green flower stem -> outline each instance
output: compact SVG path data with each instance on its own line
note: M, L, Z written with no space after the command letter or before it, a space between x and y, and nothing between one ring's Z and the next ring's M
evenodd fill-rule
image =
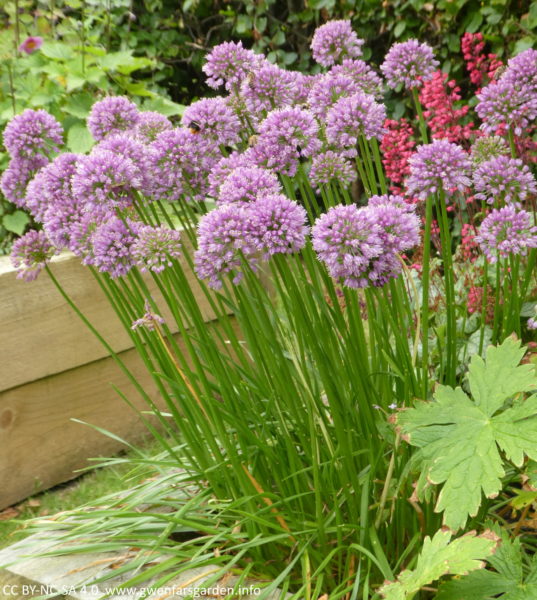
M419 120L419 126L423 144L429 144L428 140L427 125L425 121L423 111L419 97L418 92L416 87L412 87L412 95Z
M511 154L512 158L517 158L516 145L515 146L514 132L512 127L509 127L508 132L508 136Z
M377 138L372 138L369 142L373 150L374 159L376 168L378 181L379 181L382 194L388 194L388 188L382 164L378 142Z
M430 243L432 219L432 209L433 197L431 196L426 199L426 218L423 243L422 274L422 312L421 316L422 332L422 398L427 401L429 385L429 351L429 287L430 265Z
M501 293L502 289L501 272L502 272L501 265L502 260L498 255L496 265L495 297L494 312L493 324L492 343L496 342L499 336L499 332L501 327Z
M369 179L369 188L372 194L376 194L378 193L376 176L375 175L374 167L371 155L367 141L363 135L358 135L358 144L360 151L360 155L365 165L366 174Z
M487 311L488 297L488 262L485 256L484 260L483 275L483 290L482 299L481 314L480 327L479 348L478 353L481 357L483 353L484 337Z

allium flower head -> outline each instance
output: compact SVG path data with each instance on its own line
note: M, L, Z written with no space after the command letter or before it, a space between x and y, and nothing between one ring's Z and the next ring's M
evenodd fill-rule
M26 199L27 187L29 183L40 168L49 162L44 156L31 159L25 159L15 158L11 160L7 168L0 179L0 189L7 200L24 209Z
M64 233L67 248L73 252L76 256L81 258L82 265L95 265L93 242L93 236L98 228L112 219L116 219L116 214L112 211L107 211L103 209L95 209L90 212L84 212L81 208L76 212L69 212L66 207L62 207L63 209L60 213L61 225L61 229ZM45 228L47 228L49 216L48 213L45 217Z
M308 228L306 224L306 212L299 204L289 199L285 195L277 193L261 193L255 202L247 206L249 217L249 231L254 248L263 253L264 259L279 253L295 253L304 247Z
M328 67L340 62L345 58L356 58L362 55L361 47L364 43L364 40L358 38L356 33L352 29L350 20L334 20L326 23L315 30L311 44L312 55L315 61L323 66Z
M187 128L190 128L193 133L202 136L216 144L227 145L231 145L237 143L240 139L239 133L241 126L240 122L236 114L228 105L224 98L219 97L217 98L205 98L193 103L185 109L182 118L182 125Z
M473 177L476 192L475 197L490 204L500 201L518 204L529 196L537 194L537 187L535 179L528 167L519 159L514 159L507 156L499 156L482 163L475 169Z
M422 200L442 190L447 197L458 191L463 192L471 183L469 176L471 164L467 155L461 147L445 140L437 140L430 144L419 146L416 153L409 160L411 173L407 181L407 188L410 195L414 195Z
M491 159L500 156L509 154L509 149L506 140L499 136L481 136L476 139L471 148L471 158L474 165L478 165Z
M173 125L168 118L160 113L153 111L143 111L139 113L134 135L140 141L144 143L152 143L162 131L172 129Z
M220 187L231 172L238 167L253 166L253 158L248 151L241 153L237 151L233 151L227 157L223 157L214 165L209 174L208 180L209 182L209 194L214 197L217 197L219 193Z
M240 89L240 93L248 111L255 116L274 109L290 105L294 102L297 94L296 89L296 77L294 73L285 70L273 64L267 63L249 74L243 81Z
M295 174L300 156L310 156L318 151L322 145L318 135L319 126L314 116L310 111L297 107L272 110L259 126L259 135L252 151L255 160L258 165L292 176Z
M46 236L42 231L31 230L23 236L16 240L13 245L11 255L11 260L14 267L18 271L17 278L27 281L35 280L41 271L45 266L57 252Z
M528 248L537 248L537 227L533 225L533 218L531 214L523 210L517 211L514 206L509 205L500 209L493 209L483 221L480 227L479 232L475 239L491 264L497 262L499 256L506 257L512 254L519 255L526 255Z
M336 103L340 98L350 96L361 90L360 87L349 77L345 75L336 75L329 73L319 78L314 84L308 96L308 104L313 113L318 117L324 117L328 109Z
M237 90L249 73L262 66L267 61L264 57L244 48L241 41L237 42L224 42L214 47L207 56L206 62L203 66L202 69L207 76L207 84L212 88L216 89L222 85L229 91Z
M52 154L56 153L63 144L63 129L59 122L45 110L36 110L28 109L16 116L6 125L3 135L3 143L12 158L29 159L40 157L50 158Z
M75 173L72 179L72 186L73 194L83 202L86 210L92 210L96 208L109 209L116 207L127 207L132 205L135 195L135 191L142 188L142 183L139 177L139 172L133 162L128 158L121 157L108 150L99 149L86 156L81 156L77 164Z
M239 270L241 265L241 253L249 260L251 265L255 267L255 261L253 255L255 251L249 232L248 210L245 206L234 204L225 204L208 213L201 219L198 229L198 249L195 253L195 271L201 279L208 279L211 287L217 289L222 286L222 277L231 272L236 271L233 282L237 283L241 280L242 275Z
M353 80L360 90L367 94L373 95L376 98L382 98L383 94L383 86L381 78L377 74L367 63L362 60L348 59L344 59L341 65L334 65L328 73L334 76L339 75L343 75Z
M323 185L335 180L342 186L347 186L358 177L354 167L345 156L332 151L327 151L313 157L309 178L312 184L319 190Z
M24 52L27 54L31 54L36 51L40 49L43 43L43 38L38 36L29 36L20 44L18 48L20 52Z
M479 100L475 110L483 122L481 128L488 133L495 133L498 127L504 125L512 127L516 135L521 135L527 127L531 125L537 116L537 96L530 86L515 87L511 82L502 78L498 82L494 82L483 88L477 96Z
M529 87L535 93L537 93L537 50L530 48L520 53L508 61L507 70L501 75L501 80L509 83L518 88L522 88Z
M110 96L94 104L87 119L87 125L91 134L96 141L100 141L109 135L133 130L138 122L140 114L136 105L127 98L122 96Z
M126 133L108 135L107 137L94 147L92 153L96 153L103 150L111 152L123 159L127 159L131 161L135 168L135 178L138 189L146 195L151 194L152 186L151 168L152 162L152 148L144 144L133 137Z
M184 193L195 198L203 199L207 193L209 173L221 156L214 143L199 135L193 133L185 127L162 132L151 145L153 151L151 155L151 173L153 180L153 198L177 201Z
M386 56L381 68L390 87L394 88L401 84L408 88L420 87L423 81L430 79L439 64L435 57L432 49L427 43L420 43L414 39L392 45Z
M371 261L379 257L383 251L382 230L375 222L372 213L364 208L360 209L353 205L341 205L332 208L317 220L312 230L313 246L320 260L325 263L331 276L336 279L342 279L345 285L356 288L367 287L370 283L368 272Z
M351 96L340 98L328 112L326 120L326 135L329 142L340 149L354 147L357 143L359 135L363 135L366 139L376 138L380 140L384 132L383 125L386 118L385 106L376 102L373 96L359 92Z
M111 277L116 278L127 274L134 265L134 260L132 254L132 248L137 238L137 234L140 224L130 221L124 221L114 216L112 216L96 228L91 239L93 251L93 264L97 267L99 271L108 273Z
M134 321L131 326L132 331L143 327L152 332L157 326L165 323L165 320L159 315L153 312L152 308L149 302L146 300L144 304L145 313L141 318Z
M142 272L151 271L158 273L162 272L165 268L173 265L173 260L178 259L181 255L181 249L180 232L161 226L157 227L147 226L141 226L138 230L138 237L132 246L131 250L133 259L136 265Z
M381 196L373 196L369 200L367 209L373 217L374 222L380 226L381 230L380 236L383 242L384 250L396 253L400 253L410 249L418 245L420 238L420 222L411 205L405 202L404 198L400 196L390 195L385 195Z
M217 199L219 204L234 203L247 203L252 202L257 198L258 194L277 193L281 191L281 187L277 176L269 170L254 166L248 167L239 167L233 170L226 178L220 187Z

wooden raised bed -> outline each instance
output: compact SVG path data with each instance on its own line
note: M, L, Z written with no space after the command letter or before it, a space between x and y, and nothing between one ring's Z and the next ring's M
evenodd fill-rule
M42 273L35 282L27 283L17 279L8 258L1 257L0 265L0 509L76 476L75 470L87 466L87 458L115 453L122 445L90 428L70 420L75 418L103 428L131 442L139 440L148 432L139 417L118 395L111 384L117 386L139 410L147 408L137 392L104 348L65 302L46 274ZM71 255L65 254L55 258L52 268L62 286L130 368L157 404L158 397L150 376L132 347L132 343L89 270ZM198 296L206 322L215 319L201 291ZM152 295L158 300L158 294L151 285Z

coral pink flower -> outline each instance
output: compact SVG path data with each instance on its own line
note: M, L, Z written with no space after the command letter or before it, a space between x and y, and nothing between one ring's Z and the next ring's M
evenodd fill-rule
M30 54L40 49L43 43L43 38L36 36L30 36L24 40L18 48L20 52L25 52L26 54Z

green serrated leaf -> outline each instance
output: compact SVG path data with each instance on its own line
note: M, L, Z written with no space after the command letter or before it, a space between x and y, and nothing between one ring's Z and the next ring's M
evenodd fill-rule
M464 526L468 516L476 516L483 496L495 497L501 489L504 472L504 460L500 451L517 466L522 466L525 456L537 460L537 394L525 400L516 395L537 388L537 378L531 365L518 365L524 353L519 341L508 338L501 346L488 348L485 362L474 354L469 367L469 381L474 401L460 388L438 386L432 402L418 402L415 407L399 413L396 418L405 440L421 449L417 455L421 462L421 482L418 493L424 489L424 480L434 485L443 485L435 507L436 512L444 512L443 523L454 531ZM511 400L511 406L498 413L507 400Z
M70 60L73 56L73 52L71 48L67 45L60 42L46 41L48 42L44 42L40 49L41 54L49 58L65 61Z
M489 530L480 535L470 532L461 537L451 541L452 533L446 530L440 530L431 538L427 536L424 541L422 550L418 557L416 568L412 570L406 570L400 573L396 581L385 584L378 592L387 600L404 600L410 598L424 586L432 583L447 574L458 575L465 575L485 566L483 560L494 553L499 539L497 535Z
M5 215L2 220L2 223L5 229L17 235L22 235L27 225L30 221L29 216L24 212L20 210L16 210L14 213Z
M77 153L85 153L89 151L93 145L94 141L85 124L76 123L68 129L67 140L67 145L70 151Z

